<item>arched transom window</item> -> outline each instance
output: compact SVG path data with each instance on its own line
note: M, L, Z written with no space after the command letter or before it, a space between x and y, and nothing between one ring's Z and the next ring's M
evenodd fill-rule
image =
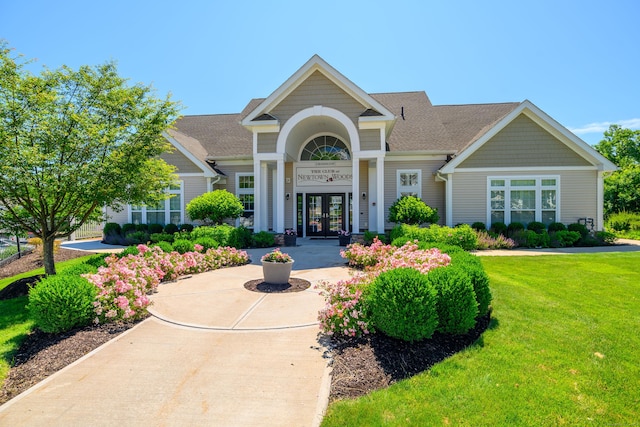
M350 153L345 143L336 137L326 135L324 136L318 136L307 143L301 154L301 160L319 161L324 160L350 160Z

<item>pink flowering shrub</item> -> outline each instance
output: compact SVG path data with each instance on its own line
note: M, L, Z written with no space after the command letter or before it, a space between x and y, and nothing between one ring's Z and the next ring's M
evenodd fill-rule
M145 245L138 245L139 255L128 255L122 258L112 255L105 259L107 266L99 268L97 274L87 274L82 276L99 289L94 303L95 323L104 323L117 320L136 320L145 315L146 309L151 303L148 295L156 290L160 282L174 280L181 275L194 274L229 266L246 264L248 260L248 253L233 248L223 247L215 249L210 249L203 253L199 252L189 252L182 254L175 252L166 253L158 246L150 248ZM203 249L200 245L199 250Z
M321 329L330 336L357 337L371 332L372 326L366 303L362 296L368 286L383 272L405 267L414 269L424 274L435 268L449 265L452 258L436 249L420 250L415 242L408 242L399 248L384 244L375 237L373 244L369 247L359 244L352 244L345 250L341 251L341 255L348 260L350 265L365 269L349 280L338 282L334 284L324 282L317 286L325 298L326 305L319 313L318 317Z

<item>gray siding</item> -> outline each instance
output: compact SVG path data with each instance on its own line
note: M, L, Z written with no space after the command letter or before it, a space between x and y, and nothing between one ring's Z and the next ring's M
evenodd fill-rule
M334 108L344 113L357 123L357 118L366 108L337 86L317 70L269 113L278 118L282 124L296 113L304 109L318 105Z
M227 175L226 184L217 184L215 189L225 189L231 193L236 194L236 173L253 173L253 165L229 165L219 164L218 168Z
M128 207L125 206L121 211L117 212L112 209L107 208L106 210L107 218L107 222L114 222L119 224L123 224L128 222Z
M190 223L194 222L188 217L186 210L186 205L193 199L207 192L207 179L204 177L199 177L180 177L183 181L183 206L182 204L184 223Z
M172 153L165 153L160 156L166 162L177 167L177 173L203 173L202 169L196 165L184 155L176 150Z
M408 169L420 169L422 172L422 200L431 207L437 209L440 219L439 223L444 225L445 217L445 187L443 182L435 180L434 174L443 164L443 160L407 161L385 161L384 189L385 199L385 229L391 229L395 224L387 221L389 213L389 208L397 198L397 171Z
M258 153L275 153L277 144L278 133L259 133L258 136L257 147Z
M562 166L586 166L591 164L550 134L525 115L521 114L508 125L459 165L459 168L511 167Z
M370 129L366 130L359 130L360 144L361 150L381 150L380 135L380 131L377 129Z

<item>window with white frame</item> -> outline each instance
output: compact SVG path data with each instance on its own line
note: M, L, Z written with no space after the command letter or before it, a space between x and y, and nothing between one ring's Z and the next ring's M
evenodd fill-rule
M415 196L421 199L421 170L397 170L397 198L400 198L404 196Z
M172 196L169 198L161 201L154 205L142 206L130 205L130 222L136 224L158 224L165 225L169 223L180 224L183 222L182 206L183 196L183 184L181 180L178 184L172 185L167 189L167 193Z
M526 225L533 221L541 222L546 225L559 220L558 200L559 196L559 176L542 176L540 177L489 177L488 205L489 209L488 220L490 224L501 222L507 224L514 222L520 222Z
M254 218L255 204L254 199L254 175L249 173L236 174L236 195L243 205L244 211L239 220L239 224L248 228L253 228L254 224Z

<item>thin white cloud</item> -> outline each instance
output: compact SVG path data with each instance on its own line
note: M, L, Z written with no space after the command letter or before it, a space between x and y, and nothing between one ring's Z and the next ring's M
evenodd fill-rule
M640 118L634 118L632 119L622 120L615 122L603 122L591 123L578 128L570 128L569 130L575 134L580 135L585 134L598 133L602 134L609 129L610 125L615 124L619 125L623 128L636 129L640 129Z

